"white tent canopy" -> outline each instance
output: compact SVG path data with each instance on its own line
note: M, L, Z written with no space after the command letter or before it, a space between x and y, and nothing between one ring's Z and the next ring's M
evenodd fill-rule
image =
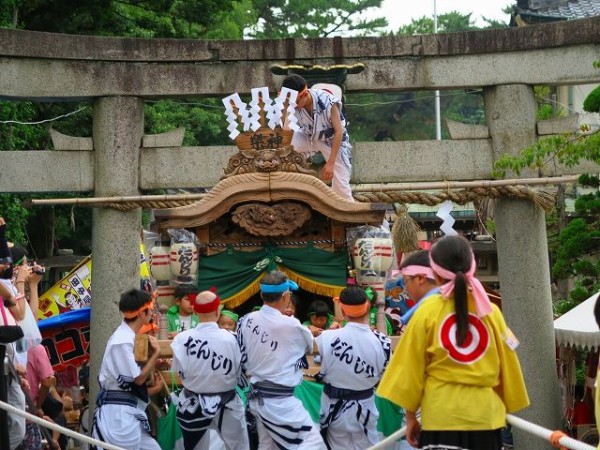
M557 344L565 346L586 347L589 349L596 349L600 348L600 332L594 316L594 308L599 292L589 298L554 321L555 336Z

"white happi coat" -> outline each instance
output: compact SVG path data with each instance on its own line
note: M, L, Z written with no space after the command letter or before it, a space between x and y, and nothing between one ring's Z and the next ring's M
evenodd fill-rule
M350 322L340 329L323 331L316 339L318 348L322 358L320 373L324 382L337 388L355 391L363 391L371 389L378 383L390 358L391 342L387 336L371 330L369 325ZM375 445L379 440L377 429L378 412L376 408L373 395L368 398L355 400L343 400L331 397L322 393L320 420L322 429L326 431L326 439L331 449L364 449Z
M237 329L238 339L242 353L242 365L249 375L251 384L270 382L282 386L293 388L302 382L303 374L302 369L307 367L306 353L313 350L313 338L311 332L295 318L286 315L265 304L259 311L253 312L241 318ZM292 395L280 398L250 398L249 403L250 410L256 418L259 438L259 449L324 449L325 447L318 430L300 401Z
M161 449L149 433L150 428L145 410L148 404L147 390L145 386L136 386L133 380L141 374L141 369L136 362L134 356L134 346L135 332L123 321L110 338L107 344L98 377L101 390L129 393L138 400L136 406L106 403L97 408L94 416L93 437L117 446L129 449L154 450Z
M183 385L188 391L183 390L179 395L177 401L177 416L183 433L185 449L208 449L210 445L210 437L209 428L214 429L220 436L228 450L245 450L249 448L244 406L238 394L222 395L235 389L241 374L241 354L236 338L231 332L219 328L216 322L200 323L193 329L187 330L177 335L171 345L173 353L172 371L179 374Z
M332 182L332 189L347 200L353 201L350 185L352 158L352 147L346 127L346 120L342 110L342 103L340 99L320 89L308 89L312 99L313 108L312 115L303 109L296 112L297 121L300 131L294 134L292 144L296 151L310 155L321 152L326 160L329 160L333 143L334 130L332 124L331 116L333 104L337 104L340 114L340 119L343 129L342 139L334 166L334 176Z

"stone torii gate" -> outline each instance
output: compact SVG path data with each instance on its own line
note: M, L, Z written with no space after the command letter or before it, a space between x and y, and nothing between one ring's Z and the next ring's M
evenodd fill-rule
M502 154L514 154L543 135L562 131L559 124L537 122L533 86L600 83L600 72L591 65L600 53L600 17L524 28L404 37L267 40L263 41L215 41L113 38L52 34L0 29L0 98L41 101L89 101L93 103L93 139L67 139L68 144L52 151L0 152L0 192L94 192L95 197L136 196L143 190L178 187L214 186L235 147L171 147L160 144L160 137L144 136L143 101L150 99L229 95L233 92L248 93L252 87L269 86L274 92L282 81L269 70L273 64L365 64L365 71L347 78L347 92L381 92L483 88L486 125L456 141L360 142L355 144L353 182L388 183L428 180L490 180L494 161ZM521 341L519 352L532 404L521 416L551 429L558 428L561 415L556 368L549 267L544 214L528 200L499 199L496 211L499 270L505 318ZM129 212L98 208L93 213L93 279L94 305L91 323L91 376L95 379L106 342L120 320L117 304L120 292L138 285L138 248L141 223L139 208ZM549 448L538 439L517 432L517 446L522 449ZM600 171L597 165L570 168L551 168L545 176Z

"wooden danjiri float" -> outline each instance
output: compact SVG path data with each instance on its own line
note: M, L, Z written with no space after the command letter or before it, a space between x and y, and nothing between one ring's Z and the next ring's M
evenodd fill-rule
M196 283L200 291L215 287L224 307L245 313L254 302L245 303L259 292L259 281L271 269L280 269L301 287L300 302L310 302L312 296L336 297L346 286L351 277L355 282L381 292L378 296L377 328L386 333L383 287L393 256L392 241L376 234L384 219L385 204L347 202L319 179L317 168L313 166L306 155L295 150L292 144L296 92L283 89L272 103L266 88L252 89L252 102L247 106L236 93L224 100L230 135L239 149L229 160L218 183L201 199L193 204L154 211L159 232L165 237L174 230L184 230L192 235L198 248ZM164 292L174 288L165 281L174 275L173 258L173 240L170 246L159 245L151 250L151 271L159 274L157 291ZM135 349L136 361L147 361L149 349L146 335L137 335ZM161 358L172 358L171 341L159 338ZM309 367L305 372L307 382L320 369L308 355ZM361 229L375 230L375 235L361 234ZM291 129L282 129L280 125L285 118ZM341 321L341 312L336 308L336 318ZM163 377L168 381L171 375L164 371ZM307 389L316 383L302 384Z
M215 285L225 307L230 309L238 307L259 292L259 281L266 272L276 268L283 271L306 292L334 298L345 288L352 262L348 248L347 231L362 226L380 227L384 217L385 204L349 202L338 195L318 177L317 171L306 155L295 150L292 144L293 131L296 127L295 110L296 91L283 88L275 99L271 101L267 87L252 89L252 101L246 105L237 93L223 99L231 137L239 150L230 158L218 184L205 196L195 203L180 207L155 210L155 216L159 230L183 228L196 234L199 248L197 283L201 291ZM290 129L282 129L281 124L285 120Z

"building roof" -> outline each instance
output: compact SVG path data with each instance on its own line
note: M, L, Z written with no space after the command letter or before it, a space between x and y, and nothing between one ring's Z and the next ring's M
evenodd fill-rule
M600 15L600 0L518 0L513 15L513 23L515 19L520 26L518 18L523 22L527 24L564 20L568 20L592 17Z

